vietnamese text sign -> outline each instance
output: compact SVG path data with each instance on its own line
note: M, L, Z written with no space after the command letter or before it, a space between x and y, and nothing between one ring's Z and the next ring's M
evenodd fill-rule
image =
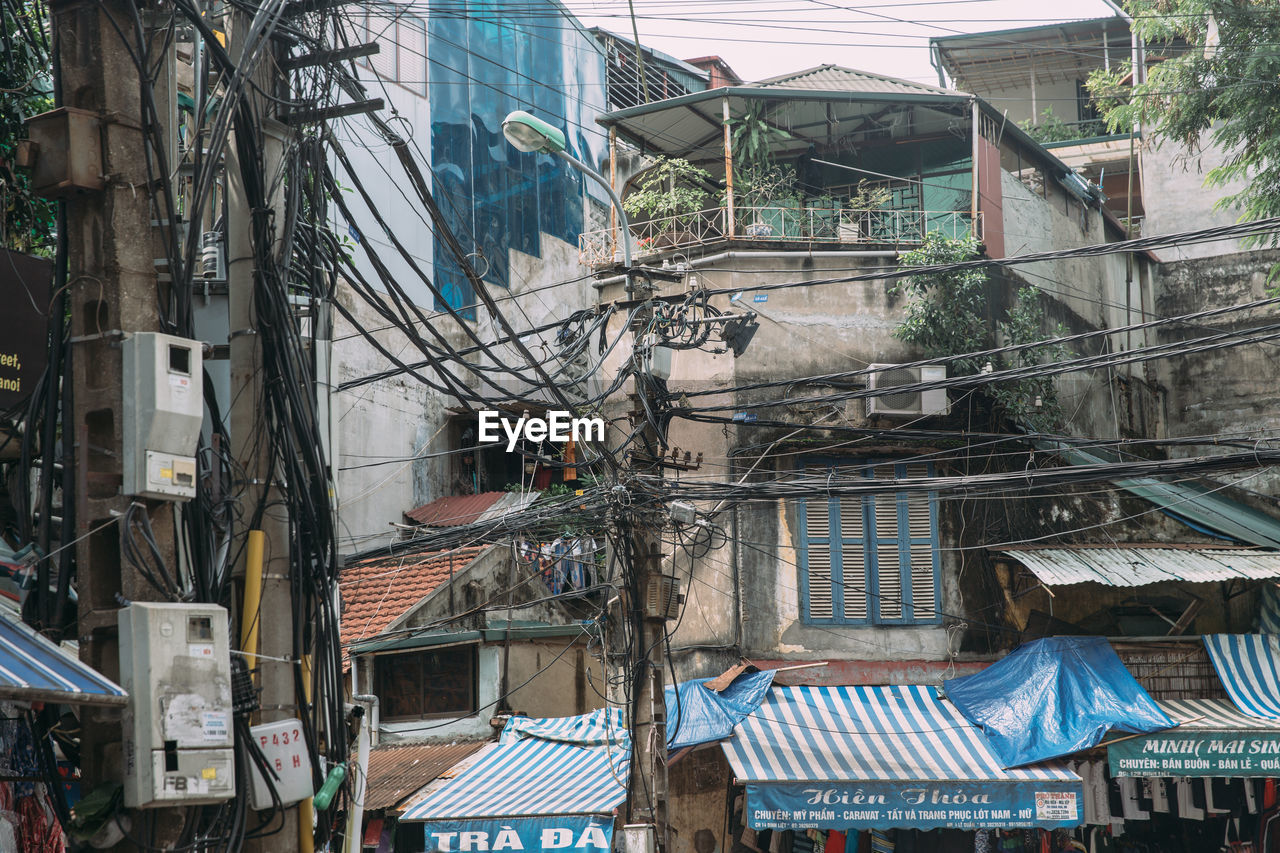
M748 824L755 829L980 828L984 827L1067 828L1081 824L1082 782L1065 781L993 781L985 782L904 782L747 784Z
M559 816L512 818L484 818L447 821L432 821L425 823L425 840L428 853L467 853L483 851L532 851L564 850L568 853L606 853L610 849L613 830L613 818L608 816L573 815Z
M1118 742L1107 747L1111 776L1140 777L1144 776L1273 777L1280 775L1280 732L1217 732L1170 731Z
M0 249L0 291L3 295L5 310L0 315L0 410L11 408L29 397L47 364L48 350L47 324L52 275L52 261Z

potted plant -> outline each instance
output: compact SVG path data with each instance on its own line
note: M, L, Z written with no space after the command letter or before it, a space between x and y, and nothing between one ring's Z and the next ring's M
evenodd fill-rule
M744 236L759 238L797 236L801 225L799 212L801 199L794 167L756 163L745 166L735 173L735 204L743 213L741 221L746 223L743 229Z
M642 249L654 250L693 242L696 237L690 232L697 214L701 212L711 194L708 188L713 182L711 175L705 170L682 158L660 157L639 179L632 190L623 201L623 208L629 216L648 221L639 242Z

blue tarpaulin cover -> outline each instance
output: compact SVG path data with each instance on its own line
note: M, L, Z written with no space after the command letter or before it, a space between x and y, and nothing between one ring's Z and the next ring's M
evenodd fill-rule
M706 687L709 678L693 679L665 689L667 720L668 749L672 750L710 742L717 742L731 735L736 725L760 706L772 683L774 670L742 673L723 691L717 692Z
M1069 754L1099 744L1109 729L1132 733L1149 733L1176 725L1131 675L1104 637L1054 637L1029 642L980 673L943 682L947 697L967 719L982 728L1005 767L1017 767Z

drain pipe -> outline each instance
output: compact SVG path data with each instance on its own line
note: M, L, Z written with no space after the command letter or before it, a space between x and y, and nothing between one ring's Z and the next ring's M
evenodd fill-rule
M365 711L360 717L357 744L356 769L352 779L352 801L348 815L343 852L348 853L361 853L363 836L364 804L367 788L367 777L372 734L378 721L379 700L376 696L356 694L352 697L353 701Z

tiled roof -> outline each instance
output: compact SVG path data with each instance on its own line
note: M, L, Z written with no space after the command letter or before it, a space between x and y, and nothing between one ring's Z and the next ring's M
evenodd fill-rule
M370 811L394 807L461 761L481 749L485 741L440 745L428 745L422 744L379 747L370 751L364 809Z
M928 85L827 64L802 71L768 79L757 85L763 88L796 89L835 92L873 92L907 94L942 94L954 96L957 92Z
M372 558L350 565L343 569L340 580L342 601L341 642L344 648L354 642L377 635L421 600L472 562L487 546L476 546L441 551Z
M486 521L502 517L506 513L520 510L526 507L541 495L538 491L524 492L489 492L472 495L443 497L405 513L405 517L418 524L434 527L452 527Z

